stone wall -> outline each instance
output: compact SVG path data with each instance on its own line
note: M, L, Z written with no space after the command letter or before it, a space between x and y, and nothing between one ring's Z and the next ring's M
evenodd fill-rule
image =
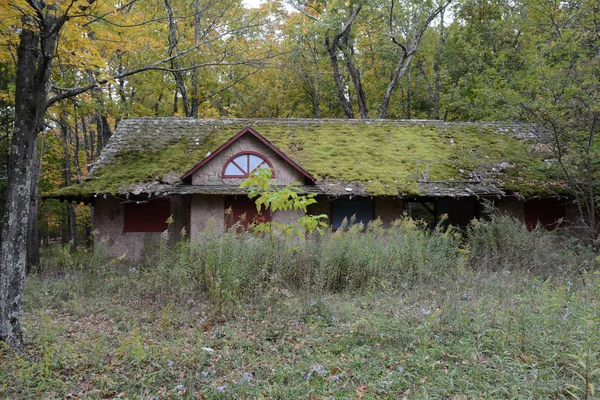
M190 233L191 240L200 240L205 231L208 229L217 234L224 232L225 223L224 216L224 196L202 195L194 195L191 200Z
M269 148L252 135L248 134L243 136L233 143L192 175L192 185L227 185L238 186L245 180L241 178L221 178L222 171L225 164L233 155L245 151L252 151L260 153L270 161L275 171L275 182L279 185L286 185L295 182L304 182L304 176L297 170Z
M161 236L161 232L123 232L124 218L124 208L119 199L109 196L105 197L100 197L95 199L92 226L95 243L106 246L107 253L115 257L119 257L124 256L124 258L131 261L135 261L152 254L157 248L157 244Z

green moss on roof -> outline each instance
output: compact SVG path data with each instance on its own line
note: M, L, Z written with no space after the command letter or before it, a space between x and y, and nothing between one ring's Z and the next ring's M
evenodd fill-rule
M383 121L311 120L199 120L176 118L127 119L121 122L88 181L83 184L62 189L56 194L66 196L88 195L94 193L124 193L136 186L162 181L164 175L172 171L180 176L246 126L252 127L318 179L328 179L363 183L370 194L387 195L417 193L417 180L428 167L430 181L461 181L467 179L469 173L478 172L501 187L527 195L548 193L558 188L555 171L544 162L544 153L530 152L528 140L516 138L499 125L487 124L457 124Z

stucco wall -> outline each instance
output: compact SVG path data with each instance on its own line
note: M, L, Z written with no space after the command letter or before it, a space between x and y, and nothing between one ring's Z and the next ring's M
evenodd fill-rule
M191 240L200 240L204 232L210 228L214 233L219 234L223 232L225 224L224 217L224 200L223 196L200 195L194 195L191 200L190 233Z
M254 151L259 153L266 157L272 164L275 171L275 182L279 185L286 185L295 182L304 182L304 176L298 171L261 142L253 136L248 134L243 136L211 160L192 175L192 185L229 185L238 186L242 183L243 179L231 178L221 178L222 171L225 164L233 155L243 151Z
M123 233L123 227L124 221L123 206L118 199L108 196L106 199L102 197L96 199L94 203L93 224L93 234L95 242L105 246L110 255L117 257L124 256L128 260L138 260L155 251L161 234L160 232L131 232Z
M204 233L208 228L213 233L218 234L223 233L225 228L224 205L224 196L197 195L192 197L191 202L191 216L190 227L191 231L190 235L192 240L201 240ZM285 224L296 222L304 213L300 210L289 210L285 211L277 211L273 216L273 221Z
M189 237L190 231L190 219L191 199L191 195L172 195L170 202L170 213L173 221L169 226L169 243L174 244L183 238Z
M274 222L278 222L284 224L296 223L300 217L302 217L305 213L301 210L291 210L281 211L282 210L275 212L272 219Z

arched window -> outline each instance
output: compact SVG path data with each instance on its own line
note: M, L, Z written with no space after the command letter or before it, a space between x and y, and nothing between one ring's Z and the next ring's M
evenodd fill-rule
M271 163L265 157L258 153L249 151L239 153L231 157L225 164L223 168L222 175L223 178L248 178L253 171L260 168L269 168L273 171L272 176L273 178L275 174Z

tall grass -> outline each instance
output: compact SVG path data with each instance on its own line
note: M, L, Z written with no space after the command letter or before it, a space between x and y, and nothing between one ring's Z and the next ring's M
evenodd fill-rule
M351 397L382 398L593 398L600 383L599 361L600 277L596 253L566 240L555 232L528 231L511 218L491 216L488 220L473 222L463 237L451 229L430 229L410 219L401 219L385 231L377 221L366 228L356 225L344 231L298 240L254 237L248 234L207 232L200 242L183 241L171 247L165 239L153 259L133 264L107 258L101 248L92 253L73 254L57 246L46 258L40 276L30 276L26 283L25 328L28 358L18 358L0 345L0 398L258 398Z
M464 237L451 229L429 229L426 225L407 218L398 219L389 229L382 229L381 221L374 221L369 226L353 225L349 229L308 237L304 240L271 237L259 238L247 233L230 232L218 235L208 230L199 242L182 241L170 247L167 240L162 241L157 256L146 262L119 268L101 255L102 249L85 258L58 251L54 261L64 261L72 281L65 282L63 298L91 295L95 291L104 291L118 296L151 299L160 303L208 299L216 315L228 315L244 309L246 302L261 297L273 291L300 291L323 294L353 291L406 289L416 284L448 282L465 268L481 271L514 271L531 272L545 276L575 274L581 269L592 269L597 262L593 251L566 240L556 233L542 230L529 231L519 222L509 217L492 214L488 220L472 221Z
M566 274L575 273L581 268L589 268L594 258L592 249L579 244L564 232L556 231L551 233L538 225L534 230L529 231L526 226L513 218L491 211L487 220L473 220L467 228L466 248L469 252L468 262L471 268L478 270L496 271L509 270L517 270L545 275Z

